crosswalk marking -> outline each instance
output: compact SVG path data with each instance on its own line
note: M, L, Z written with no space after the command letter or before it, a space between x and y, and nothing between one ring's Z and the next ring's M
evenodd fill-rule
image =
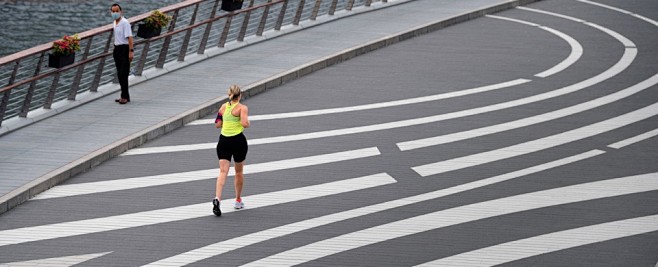
M658 214L641 217L604 223L556 232L509 242L467 252L418 265L423 267L436 266L469 266L473 267L480 266L493 266L530 257L594 243L646 233L658 231Z
M211 210L210 197L207 203L203 203L115 216L60 223L7 230L0 231L0 246L1 246L87 234L172 222L209 216L213 216ZM378 174L326 183L244 197L244 201L249 204L249 210L275 205L365 189L395 183L395 179L384 172ZM223 214L230 213L234 210L228 201L222 201L221 206Z
M530 210L605 198L658 190L658 173L645 174L569 186L524 194L482 202L430 213L381 225L320 241L273 255L247 264L242 266L259 266L296 265L345 251L401 237L473 221Z
M587 159L605 153L604 151L598 150L593 150L587 152L520 170L444 189L434 191L427 193L386 202L350 210L323 216L277 227L216 243L177 255L146 265L147 266L178 265L184 265L193 263L198 261L257 243L328 224L395 208L450 195L521 177Z
M658 114L658 102L646 107L606 120L565 132L506 147L461 157L414 167L411 168L420 175L424 177L461 169L519 156L547 149L590 137L616 129L649 118Z
M39 200L95 193L115 191L148 187L162 185L212 179L216 177L219 173L219 168L212 169L139 177L96 182L83 183L66 185L60 185L50 189L34 197L32 200ZM380 155L380 151L376 147L368 148L297 158L261 163L251 164L244 167L244 174L251 174L304 167L352 160ZM232 167L228 175L234 175L234 170Z

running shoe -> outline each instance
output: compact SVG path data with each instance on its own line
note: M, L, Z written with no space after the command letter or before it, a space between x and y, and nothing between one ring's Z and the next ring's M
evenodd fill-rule
M219 200L215 198L212 203L213 203L213 211L214 215L219 216L222 214L220 208L220 202Z
M236 209L240 209L244 208L244 203L241 201L238 202L237 200L234 205L235 210Z

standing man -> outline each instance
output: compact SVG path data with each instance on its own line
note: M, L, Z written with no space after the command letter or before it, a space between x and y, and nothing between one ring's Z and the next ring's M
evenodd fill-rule
M114 21L113 23L114 27L114 45L113 56L117 70L118 79L121 89L121 98L114 100L120 104L125 104L130 102L128 83L128 79L130 67L130 63L134 57L133 40L131 26L128 20L123 17L121 6L118 4L113 4L111 7L111 14Z

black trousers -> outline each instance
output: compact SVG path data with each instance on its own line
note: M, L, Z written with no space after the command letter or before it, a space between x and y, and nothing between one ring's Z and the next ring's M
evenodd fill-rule
M130 69L129 50L129 45L118 45L114 47L113 56L117 70L117 74L119 82L121 89L121 98L125 99L130 100L128 84L128 78Z

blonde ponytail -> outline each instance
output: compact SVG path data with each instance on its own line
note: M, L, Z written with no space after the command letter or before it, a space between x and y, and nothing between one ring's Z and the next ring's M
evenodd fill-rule
M236 100L241 94L241 90L239 86L235 84L234 84L230 86L228 92L229 97L229 101Z

